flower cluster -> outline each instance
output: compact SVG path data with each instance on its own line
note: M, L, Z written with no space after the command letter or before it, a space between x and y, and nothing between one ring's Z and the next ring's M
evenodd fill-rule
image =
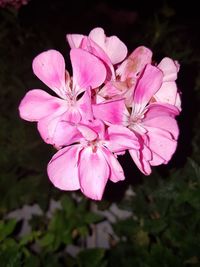
M152 51L144 46L137 47L127 58L127 46L116 36L106 37L103 28L95 28L87 36L79 34L67 34L67 40L71 48L70 53L72 68L72 77L65 68L65 62L63 57L57 50L48 50L38 55L33 61L33 72L39 79L55 92L57 96L53 96L40 89L34 89L29 91L22 100L19 107L20 115L24 120L37 122L38 131L45 142L54 146L59 149L48 164L48 175L53 185L62 190L81 190L84 195L95 200L101 200L108 179L117 182L125 179L123 170L116 157L128 151L140 171L146 175L151 174L151 166L155 166L168 163L176 149L179 130L175 117L180 113L181 107L180 95L177 89L176 80L180 65L175 61L167 57L163 58L160 63L156 65L152 63Z

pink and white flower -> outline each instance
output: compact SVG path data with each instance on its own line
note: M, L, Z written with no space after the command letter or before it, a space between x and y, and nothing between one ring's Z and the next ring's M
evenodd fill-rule
M55 138L58 145L66 146L58 151L53 157L48 165L48 175L54 186L62 190L77 190L79 189L88 197L95 200L101 200L108 179L114 182L117 182L125 179L123 170L116 157L112 152L124 151L129 147L133 147L138 148L137 138L133 139L128 142L125 139L118 136L112 130L108 131L105 131L105 126L100 120L94 120L88 125L80 124L76 126L76 130L71 137L71 145L69 145L69 139L67 136L69 123L65 122L61 122L59 123L62 130L57 129ZM79 135L79 141L74 144L74 139Z
M163 82L163 72L158 68L149 64L147 64L136 85L132 98L132 108L126 111L123 108L123 121L122 125L115 126L115 133L122 136L126 136L127 141L132 138L135 140L136 135L138 139L139 149L129 149L129 152L137 166L143 173L147 175L151 173L151 166L154 166L168 163L176 149L179 130L175 118L179 114L179 110L173 105L166 103L153 102L152 99L162 86ZM98 118L107 122L110 114L108 113L98 111Z
M70 56L72 64L73 76L71 79L69 74L65 69L65 64L63 56L57 50L50 50L42 53L35 58L33 62L33 70L36 76L55 92L60 97L54 97L40 89L34 89L28 92L22 100L19 107L20 115L25 120L38 122L38 129L45 142L52 144L54 144L53 138L56 127L59 121L65 120L66 121L77 123L83 120L88 120L93 118L91 104L90 93L90 89L98 87L104 82L106 75L106 70L102 62L98 58L83 50L75 48L70 51ZM80 97L80 93L84 93L82 97Z

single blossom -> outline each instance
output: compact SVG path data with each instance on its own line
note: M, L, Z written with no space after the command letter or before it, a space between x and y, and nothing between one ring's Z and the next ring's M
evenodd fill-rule
M67 34L67 40L71 48L75 48L74 47L83 49L89 52L94 55L101 60L104 64L107 70L107 74L106 79L107 81L111 80L115 80L115 73L113 64L114 65L115 65L121 62L126 57L127 53L127 48L125 44L116 36L106 37L106 36L103 29L99 27L95 28L90 32L88 36L83 35L79 34Z
M38 129L45 142L52 144L54 144L54 133L59 122L63 120L76 123L85 120L93 119L91 103L90 90L99 86L105 81L106 71L104 65L100 60L91 54L81 49L74 48L70 51L70 55L73 72L73 77L71 78L69 74L65 69L65 62L63 57L57 50L49 50L38 55L33 61L33 71L37 77L56 93L58 97L53 96L40 89L34 89L28 92L22 100L19 107L20 115L25 120L38 122Z
M132 105L133 93L137 82L144 69L147 64L151 63L152 57L152 51L144 46L139 46L141 47L138 47L120 64L116 70L116 78L106 83L102 89L100 90L99 95L107 99L115 99L124 98L127 107L131 107Z
M154 98L157 102L168 103L174 105L180 110L181 110L181 105L180 94L178 90L176 82L177 76L180 66L177 61L175 61L167 57L166 57L161 60L157 67L163 72L163 81L162 85L159 90L158 90L154 96Z
M134 90L131 109L126 112L123 109L123 123L115 126L114 127L116 135L126 136L127 141L133 139L137 136L138 142L140 148L138 150L134 149L129 149L130 154L138 167L144 174L148 175L151 171L151 166L154 166L168 163L176 149L179 130L175 118L179 114L179 110L173 105L167 103L153 102L152 99L161 87L163 82L163 72L158 68L148 63L138 81ZM107 121L110 115L103 112L98 112L98 118Z
M92 199L97 200L101 200L103 195L106 184L109 178L112 182L117 182L125 179L123 170L116 157L112 152L116 152L123 151L130 147L138 148L137 140L132 138L129 143L122 137L118 136L113 132L111 127L109 131L105 130L104 124L99 120L94 120L87 125L81 124L77 124L71 137L71 145L69 145L70 141L67 135L69 131L69 123L64 121L60 122L55 135L55 139L58 146L65 146L55 154L48 165L48 175L54 186L62 190L81 190L83 194Z

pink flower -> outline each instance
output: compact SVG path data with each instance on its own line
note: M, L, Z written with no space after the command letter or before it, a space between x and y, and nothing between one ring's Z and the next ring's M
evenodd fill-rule
M116 70L116 78L111 81L106 83L104 87L100 90L99 95L105 98L110 99L115 99L124 98L127 107L131 107L132 105L132 96L137 82L144 69L147 64L151 63L152 57L152 51L147 48L143 46L139 46L141 47L138 47L120 64Z
M179 110L173 105L165 103L152 102L152 98L158 91L161 87L163 82L163 74L160 69L150 64L147 64L135 87L132 100L132 107L129 113L123 109L123 119L121 124L112 127L116 135L126 137L127 142L133 138L134 140L137 135L139 149L129 149L130 154L138 167L144 174L148 175L151 171L151 166L159 165L164 163L165 164L170 160L176 148L177 144L178 132L179 134L177 123L174 117L179 114ZM111 114L98 111L98 118L107 122ZM97 114L96 110L93 114Z
M60 149L53 157L48 165L48 175L54 186L62 190L77 190L79 189L88 197L95 200L101 200L108 179L114 182L117 182L125 179L122 168L112 152L124 151L129 147L138 147L137 140L132 139L129 143L123 138L119 137L113 132L111 126L110 131L105 131L104 124L98 120L94 120L88 125L80 124L76 126L76 130L71 136L71 141L72 145ZM58 126L62 129L57 129L55 138L57 144L65 146L69 144L69 138L67 138L69 123L65 122L60 122ZM75 143L73 143L77 136L80 140Z
M115 65L122 61L126 56L127 54L127 48L125 44L116 36L106 37L106 36L103 29L99 27L98 28L94 28L89 34L90 35L86 36L79 34L67 34L67 40L71 48L80 48L85 50L96 56L98 58L103 62L107 70L107 75L106 79L107 81L115 79L115 74L113 65Z
M173 61L173 60L167 57L166 57L161 60L157 67L162 71L164 75L163 77L163 81L162 85L159 90L158 90L154 96L154 97L157 102L168 103L174 105L180 110L181 110L181 105L180 94L178 91L176 83L177 75L180 67L177 61Z
M99 27L98 27L96 28L95 28L89 33L88 38L93 41L97 45L104 51L111 61L113 65L120 63L126 57L127 53L127 48L125 44L116 36L106 37L105 33L103 29ZM83 41L86 36L79 34L67 34L67 41L68 41L71 48L77 47L75 48L77 48L81 47Z
M57 50L50 50L42 53L35 58L33 62L33 70L36 76L55 92L60 98L52 96L40 89L35 89L28 92L21 102L19 107L20 115L25 120L38 122L38 129L45 142L52 144L54 144L53 138L58 122L63 120L71 122L77 123L83 120L93 119L90 95L90 89L98 87L104 82L106 75L106 70L102 62L98 58L83 50L74 48L70 52L70 56L72 64L73 74L73 78L71 79L67 71L65 71L65 64L63 56ZM83 96L79 95L84 92Z

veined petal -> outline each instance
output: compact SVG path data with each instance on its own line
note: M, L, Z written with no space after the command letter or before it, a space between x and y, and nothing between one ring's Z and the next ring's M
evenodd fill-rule
M82 148L78 145L74 145L74 146L67 147L60 150L55 154L49 163L48 166L47 170L49 178L55 187L56 187L62 190L78 190L80 187L78 175L78 163L79 153L81 149Z
M157 102L166 103L170 104L175 105L177 93L177 86L175 82L163 82L161 87L160 88L156 93L154 96Z
M126 57L127 53L127 48L125 44L116 36L106 37L106 36L103 29L99 27L97 28L95 28L90 32L89 37L90 38L96 43L104 50L111 60L112 64L116 64L120 62Z
M83 194L92 199L97 200L101 200L104 192L104 190L110 174L110 170L108 165L101 150L97 148L97 149L94 153L91 147L87 147L82 150L80 154L79 165L79 173L81 190Z
M77 125L77 128L82 135L87 141L91 141L95 140L98 136L98 134L91 128L85 125L81 124Z
M84 37L81 43L81 44L80 48L85 50L97 57L98 59L102 61L105 67L107 72L106 75L106 80L108 81L112 79L115 79L115 75L114 68L110 59L108 56L100 46L90 38L86 37Z
M162 70L163 74L164 74L163 81L164 82L171 82L176 80L177 78L177 74L179 70L179 66L180 67L177 61L172 60L171 58L166 57L161 60L157 67Z
M20 117L28 121L37 121L51 114L52 113L56 112L60 109L64 109L64 101L56 97L54 97L50 95L44 91L39 89L35 89L29 91L22 100L19 106Z
M86 90L81 98L77 101L76 106L79 111L79 112L81 116L81 120L82 122L90 120L94 119L93 118L93 114L91 100L91 90L89 89L87 90Z
M78 34L68 34L67 33L66 38L68 42L70 47L73 48L79 48L81 44L81 42L84 37L84 35Z
M65 80L65 62L63 57L60 52L59 52L55 50L49 50L40 54L36 57L35 58L32 65L34 74L43 82L54 91L62 98L66 99L66 92L67 90Z
M145 146L139 150L135 150L133 149L129 150L129 152L133 160L138 168L142 173L146 175L150 175L151 173L151 167L149 161L152 157L152 154L149 149Z
M37 127L40 134L42 138L46 143L50 144L54 144L54 140L53 139L55 131L56 128L58 123L62 120L62 114L64 113L58 114L53 113L48 116L45 117L38 121Z
M151 106L150 104L149 108L150 107L147 113L146 113L142 123L144 127L148 132L149 130L149 126L151 131L152 128L156 128L161 129L171 134L172 139L178 140L177 139L179 134L179 130L177 122L172 114L172 112L170 115L170 110L171 112L173 111L163 105L163 108L160 104L160 107L155 105Z
M134 132L123 126L115 125L111 125L113 126L108 127L107 132L108 139L106 143L106 148L107 146L109 150L115 153L124 151L127 149L139 149L140 147L140 145L137 137Z
M70 51L70 56L72 64L73 72L73 85L74 89L77 93L83 91L84 91L88 88L95 88L99 86L105 81L106 75L106 70L103 63L96 57L91 54L88 52L81 49L75 48Z
M138 83L135 89L134 95L133 106L133 114L137 114L144 110L144 108L150 100L155 93L157 92L160 87L162 83L163 76L162 71L161 71L156 67L149 64L148 64L145 69L143 74L138 81Z
M172 138L170 134L166 131L158 128L153 128L148 127L148 142L149 140L148 148L152 151L153 155L154 153L163 159L163 163L168 163L175 151L177 146L177 141ZM156 165L155 162L154 165Z
M116 183L116 182L124 180L125 178L123 170L120 164L114 155L107 149L102 147L102 150L105 158L110 168L110 174L109 178L111 181Z
M125 81L128 79L134 79L138 78L141 73L147 64L150 64L152 59L152 51L149 49L143 46L140 46L135 49L124 62L120 65L116 71L117 75L119 75L121 81Z
M123 125L129 115L124 103L124 99L120 99L118 100L108 101L101 103L92 105L94 117L103 121L108 124L112 124Z
M82 138L82 136L78 130L76 125L72 123L64 121L59 121L56 126L53 136L53 143L56 147L60 147L70 145L81 140Z

